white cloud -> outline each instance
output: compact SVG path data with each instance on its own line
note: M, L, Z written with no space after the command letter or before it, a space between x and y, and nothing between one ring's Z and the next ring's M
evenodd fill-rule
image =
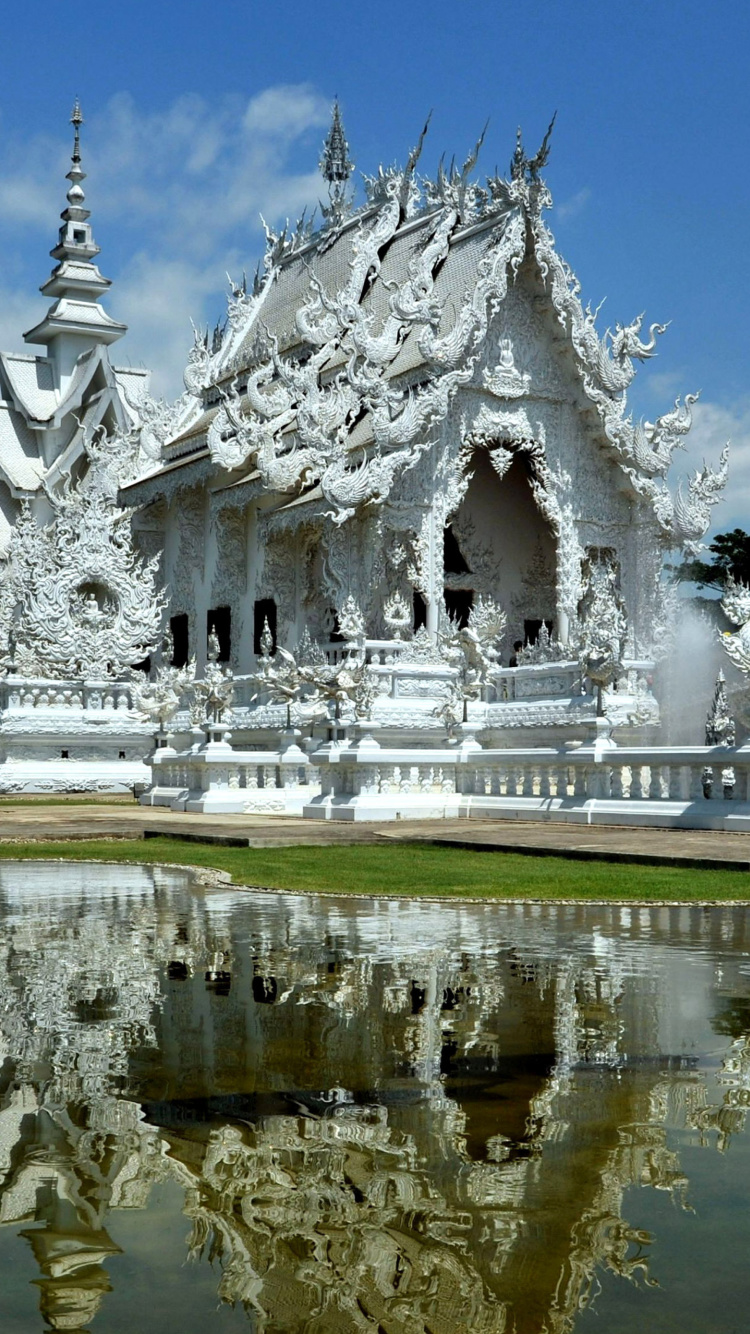
M590 200L592 193L590 187L584 187L568 199L555 206L555 215L558 220L565 222L573 219L582 213Z
M88 176L85 187L95 235L103 248L101 270L115 281L108 306L112 314L130 324L129 334L113 351L114 360L152 366L155 391L173 396L181 390L181 374L191 341L190 318L197 324L213 322L221 315L228 271L236 275L252 267L264 248L260 213L273 224L315 205L322 191L316 165L331 106L309 84L269 87L248 101L232 96L209 103L197 95L184 95L160 112L143 113L128 93L116 94L101 111L89 114L82 135L83 164ZM72 131L24 140L5 124L0 139L0 232L6 257L5 291L0 291L0 341L4 347L19 348L23 329L37 322L44 309L35 289L49 271L45 253L53 243L64 198ZM294 158L299 155L306 168L300 172ZM15 278L8 280L7 262Z
M29 345L23 343L23 333L39 322L46 307L33 287L30 291L6 285L0 289L0 347L33 355L34 349Z

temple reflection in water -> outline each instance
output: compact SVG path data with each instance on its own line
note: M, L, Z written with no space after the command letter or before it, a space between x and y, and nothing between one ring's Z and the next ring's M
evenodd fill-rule
M635 1185L669 1193L678 1209L690 1209L691 1185L679 1152L680 1132L715 1155L743 1130L750 1093L750 918L742 909L660 909L363 902L217 890L175 870L3 864L0 879L0 1238L33 1253L42 1329L107 1331L120 1246L116 1239L121 1211L137 1211L148 1238L153 1190L170 1182L182 1192L184 1255L212 1264L213 1292L234 1308L238 1324L262 1334L470 1334L560 1334L578 1327L604 1274L649 1285L660 1248L640 1219L645 1193L624 1195ZM187 1307L179 1328L196 1330Z

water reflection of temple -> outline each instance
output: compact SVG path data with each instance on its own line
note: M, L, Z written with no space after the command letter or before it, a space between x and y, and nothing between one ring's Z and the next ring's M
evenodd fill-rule
M88 893L79 868L55 868L54 891L44 869L0 867L0 1223L19 1229L39 1265L40 1307L50 1329L80 1330L105 1309L116 1210L147 1209L153 1183L172 1179L183 1188L192 1254L218 1260L220 1299L245 1305L260 1332L385 1330L387 1334L570 1330L600 1266L627 1276L648 1271L648 1236L623 1215L623 1193L635 1182L686 1198L689 1186L665 1127L682 1123L721 1149L743 1126L750 1094L749 986L743 969L750 936L746 914L732 910L463 907L382 903L363 910L339 901L187 890L181 873L97 868ZM690 1053L699 1030L726 1046L721 1071L711 1087Z

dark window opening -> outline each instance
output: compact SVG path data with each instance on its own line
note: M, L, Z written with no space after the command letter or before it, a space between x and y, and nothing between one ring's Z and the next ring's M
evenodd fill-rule
M85 231L81 230L74 230L74 242L81 244L85 243L86 239L86 235Z
M277 610L275 601L270 598L255 600L254 609L253 650L256 655L260 655L262 650L261 642L266 622L267 622L273 641L272 653L276 653L277 641Z
M415 633L422 628L425 628L427 624L427 605L421 593L415 589L413 593L413 628Z
M545 625L550 636L552 635L554 621L545 619L544 622L540 619L524 619L524 630L525 646L532 646L536 644L543 624Z
M126 753L123 749L118 752L118 757L121 761L126 759Z
M334 643L345 643L343 634L341 632L338 614L334 608L329 608L329 616L332 620L332 627L330 631L330 635L329 642Z
M207 611L207 640L212 631L216 634L219 644L218 662L228 662L230 658L231 646L231 611L229 607L220 607Z
M460 549L458 541L452 528L449 524L444 531L444 541L443 545L444 555L444 571L448 574L457 574L472 573Z
M181 668L187 665L189 657L189 620L188 615L183 613L170 617L170 628L173 644L173 653L171 661L171 665L177 668Z
M458 624L459 628L463 628L467 626L474 601L474 592L470 589L445 589L444 593L445 607L449 618Z
M61 758L64 759L68 759L69 757L69 751L66 749L62 749L61 752Z

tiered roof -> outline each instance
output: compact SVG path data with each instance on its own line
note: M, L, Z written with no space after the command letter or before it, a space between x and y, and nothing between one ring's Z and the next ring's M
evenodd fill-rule
M196 341L185 377L192 408L181 400L181 429L173 430L161 457L169 465L209 454L214 463L233 472L257 470L266 489L299 495L316 486L337 522L343 522L361 503L384 501L398 472L413 465L464 386L475 383L491 323L524 271L550 317L555 341L572 353L571 391L581 407L586 432L619 465L621 486L650 503L668 544L689 547L700 541L726 477L726 453L717 472L706 466L672 497L665 479L674 452L691 426L691 395L653 423L635 422L627 412L627 392L638 362L651 357L664 326L652 325L648 338L641 338L641 319L598 335L595 313L581 305L578 282L557 251L542 214L552 201L541 174L548 157L551 126L537 155L528 159L519 136L508 179L491 175L482 186L471 178L481 141L462 168L439 169L436 181L416 177L423 136L404 170L388 169L365 181L367 201L359 210L349 212L343 187L351 164L337 107L321 161L332 202L317 233L302 218L295 229L269 234L266 255L252 290L237 289L230 296L226 331L210 345L207 337Z

